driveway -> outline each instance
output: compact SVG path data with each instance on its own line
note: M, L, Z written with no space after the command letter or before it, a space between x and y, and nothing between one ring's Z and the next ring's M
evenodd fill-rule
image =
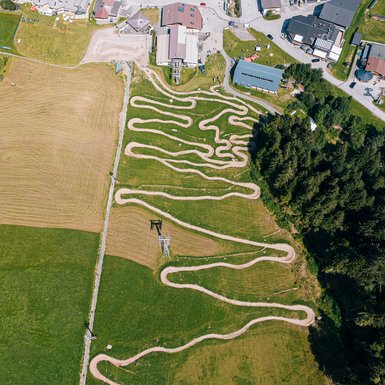
M145 66L148 62L148 40L149 36L145 35L128 35L120 36L115 28L107 28L96 31L93 36L82 63L93 62L110 62L114 60L129 61L135 59L141 64Z

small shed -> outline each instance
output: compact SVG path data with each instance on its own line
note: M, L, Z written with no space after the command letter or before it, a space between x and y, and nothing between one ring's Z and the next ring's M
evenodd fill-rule
M351 41L351 45L357 46L360 45L361 41L362 41L362 37L363 37L361 33L357 32L355 32L353 36Z
M115 73L117 74L121 72L122 70L122 66L121 62L117 61L115 64Z

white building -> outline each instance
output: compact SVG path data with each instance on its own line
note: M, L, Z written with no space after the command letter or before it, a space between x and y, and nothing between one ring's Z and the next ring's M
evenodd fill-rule
M266 15L269 11L275 14L279 14L281 13L282 3L281 5L281 0L260 0L261 2L261 11L263 15Z
M184 26L178 25L172 25L167 29L163 29L157 36L157 46L156 61L157 65L170 65L173 60L181 61L184 66L195 67L198 65L198 34L189 29Z

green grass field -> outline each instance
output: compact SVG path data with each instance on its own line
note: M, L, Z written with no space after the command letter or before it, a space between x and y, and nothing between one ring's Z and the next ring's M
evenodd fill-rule
M381 43L385 43L385 21L380 21L372 19L372 15L378 15L385 16L385 0L379 0L374 8L366 14L363 22L360 26L360 30L363 34L365 40L372 41Z
M97 26L95 22L90 22L87 20L77 20L68 26L68 32L65 32L65 24L58 24L54 29L55 17L46 16L32 12L27 4L25 4L20 7L25 18L34 18L40 21L33 23L21 22L16 36L15 41L21 39L20 44L16 44L16 48L20 54L51 63L66 65L75 65L79 63L83 56L89 43L92 33L101 26Z
M111 356L126 358L147 348L157 345L172 347L178 346L200 335L210 332L226 333L236 330L250 320L263 315L282 314L292 317L303 315L284 310L262 308L254 309L232 306L191 290L177 290L163 285L159 279L159 272L122 258L107 256L105 262L96 315L95 332L99 337L92 345L92 356L105 351L107 344L112 344ZM324 385L324 379L314 360L307 341L307 330L275 322L256 327L240 338L226 343L208 341L177 355L151 355L128 367L120 369L101 363L100 370L110 378L122 384L181 384L269 384ZM313 307L318 291L314 278L308 274L302 254L298 252L298 258L294 264L286 267L276 263L262 264L238 273L215 270L197 274L178 273L171 278L181 282L201 283L214 291L233 297L251 300L275 300L285 303L311 303ZM222 233L248 239L295 243L288 233L278 228L273 218L260 201L234 197L219 201L174 201L161 197L144 196L133 195L186 222ZM175 195L221 195L227 191L241 190L222 181L209 182L198 176L177 173L155 160L145 160L128 157L122 153L116 189L127 187L152 191L163 191ZM217 102L198 100L194 110L172 110L194 118L194 123L187 130L168 123L151 123L140 125L157 129L190 141L214 145L213 132L198 130L199 120L215 116L227 106ZM158 134L126 130L123 148L131 141L177 151L191 149L195 146L177 142ZM256 248L227 241L226 249L230 253L247 253L249 254L206 257L203 262L226 260L239 264L260 255L281 255L273 250ZM169 104L169 97L161 94L136 69L131 86L131 96L139 95ZM193 166L210 176L221 176L238 182L252 182L247 166L243 169L211 170L207 167ZM230 125L226 113L215 124L221 127L221 138L235 133L244 134L247 129ZM138 117L143 119L166 118L151 109L129 106L128 117ZM186 265L201 264L202 258L173 255L171 261L162 259L160 264ZM154 149L136 149L143 154L162 156ZM203 163L196 155L183 155L183 159ZM88 384L99 383L89 375ZM186 102L174 101L180 107ZM179 168L190 167L179 163Z
M267 38L265 34L256 31L251 28L247 30L254 36L255 40L247 41L242 41L229 29L224 30L223 38L224 36L223 45L225 50L228 55L233 58L237 58L245 56L252 56L255 52L255 45L257 44L261 46L261 52L258 53L259 57L254 61L258 63L270 66L280 64L284 65L297 62L296 60L278 47L274 42ZM265 48L268 43L270 45L270 49Z
M12 48L12 50L8 50L0 47L0 49L6 52L14 52L14 36L16 32L19 22L20 14L16 13L4 13L0 12L0 46Z
M240 327L250 319L266 314L284 314L294 316L290 312L274 311L267 309L251 309L235 308L189 290L177 290L163 286L151 270L128 260L107 256L105 262L94 331L98 334L98 338L92 345L92 354L104 351L108 343L112 345L112 350L107 353L120 358L126 358L146 348L157 345L173 347L184 343L195 337L208 332L230 332ZM324 379L318 370L307 344L307 330L272 322L254 328L244 336L229 342L206 342L184 352L174 355L155 354L141 360L139 364L120 369L101 363L100 368L103 373L122 384L150 384L154 385L167 384L236 384L249 383L265 385L282 383L295 385L302 384L324 385ZM99 384L90 375L87 384Z
M0 381L2 385L73 385L79 381L80 364L83 350L84 322L87 318L92 290L92 279L98 247L99 235L72 230L32 228L2 225L0 229L0 328L1 332L0 355Z
M207 89L214 85L219 84L223 81L226 65L224 58L220 53L215 53L208 56L205 65L206 72L204 75L198 68L182 68L182 77L180 85L176 85L174 81L171 78L171 71L170 67L160 66L155 66L154 58L152 61L153 68L165 81L175 89L179 91L191 91L199 89Z

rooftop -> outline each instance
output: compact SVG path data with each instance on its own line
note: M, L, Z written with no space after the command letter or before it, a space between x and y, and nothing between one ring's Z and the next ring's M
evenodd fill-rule
M376 58L385 60L385 45L379 44L372 44L369 53L369 58Z
M355 14L362 0L331 0L323 5L319 18L343 27L346 28L350 26L353 20Z
M138 12L128 19L127 18L127 22L136 32L140 31L144 29L150 25L150 20L139 11Z
M176 24L184 26L188 28L194 29L201 30L203 26L203 20L200 12L197 6L189 4L181 3L174 3L164 6L162 9L162 26L174 25Z
M47 5L52 9L58 11L64 9L65 11L72 12L76 14L81 14L85 13L88 6L88 0L33 0L33 4L37 6L43 6Z
M292 18L288 24L287 31L295 41L309 45L313 45L317 39L331 40L335 39L337 35L335 26L331 23L320 19L313 15L308 15L306 16L300 15ZM295 38L297 35L297 39Z
M282 7L281 0L261 0L261 4L263 9L280 8Z
M233 83L244 86L249 87L254 87L264 89L273 92L277 92L279 87L283 72L282 70L275 68L263 65L256 63L247 62L241 59L237 64L234 72L233 79Z

